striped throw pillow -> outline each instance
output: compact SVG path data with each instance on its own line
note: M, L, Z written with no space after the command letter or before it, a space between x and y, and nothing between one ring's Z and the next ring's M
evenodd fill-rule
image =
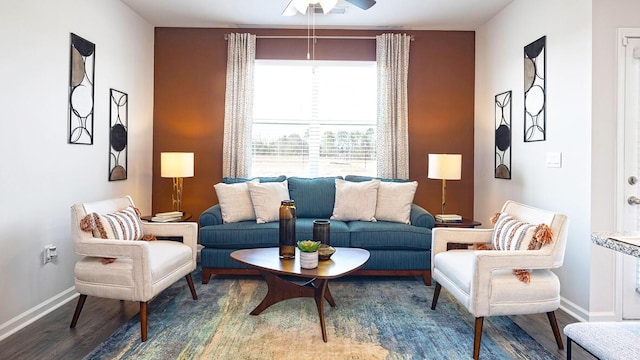
M497 250L533 250L538 249L542 245L534 240L539 225L536 225L521 221L508 214L504 213L500 214L495 224L492 239L493 248ZM531 247L532 243L534 247Z
M92 229L94 237L108 239L133 240L142 240L144 235L138 212L134 207L130 206L126 208L113 213L105 214L101 214L93 213L88 215L93 223Z

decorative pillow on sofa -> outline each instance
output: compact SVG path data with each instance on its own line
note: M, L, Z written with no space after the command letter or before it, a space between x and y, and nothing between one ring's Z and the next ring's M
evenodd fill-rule
M282 200L289 200L288 183L286 179L282 182L255 183L251 182L247 183L254 209L257 223L266 223L279 220L279 208Z
M141 223L139 217L139 213L136 208L131 206L113 213L103 214L91 213L81 220L81 228L85 231L92 231L94 237L105 239L134 240L141 240L144 236Z
M340 179L335 179L336 194L333 214L330 218L335 220L348 221L359 220L376 222L375 215L378 189L380 185L380 180L375 180L360 182L351 182Z
M248 184L251 183L259 183L258 178L247 182L233 183L231 184L219 183L214 186L220 205L223 223L230 223L251 220L255 220L256 216L249 191Z
M410 220L411 207L418 184L418 181L406 182L391 182L381 181L377 193L377 203L375 213L375 219L381 221L388 221L409 224Z
M343 179L340 176L336 177L325 177L309 178L291 177L287 178L290 198L295 201L296 207L296 213L299 218L316 218L324 219L329 218L332 214L335 201L336 188L335 179Z

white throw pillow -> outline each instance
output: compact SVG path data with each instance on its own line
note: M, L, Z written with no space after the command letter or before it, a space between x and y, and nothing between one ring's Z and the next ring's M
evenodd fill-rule
M253 183L259 183L259 179L255 179L248 182L231 184L219 183L214 186L219 202L223 219L223 223L230 223L251 220L255 220L256 216L249 191L248 184Z
M281 182L248 183L249 191L256 217L256 223L266 223L279 220L279 208L282 200L289 200L288 183L287 180Z
M375 213L375 220L396 222L410 224L410 219L411 207L418 184L417 181L407 182L391 182L381 181L378 189L377 198L377 203Z
M345 221L359 220L376 222L375 216L378 188L380 185L380 180L375 180L360 182L352 182L340 179L335 180L336 189L335 202L333 212L331 219Z

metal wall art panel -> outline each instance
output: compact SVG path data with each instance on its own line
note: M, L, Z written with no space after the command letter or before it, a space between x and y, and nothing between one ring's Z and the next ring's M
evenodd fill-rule
M495 96L495 151L494 174L495 178L507 179L511 179L511 144L512 140L511 131L512 105L512 91L506 91Z
M94 97L95 48L95 44L86 40L79 36L71 33L70 58L69 99L69 122L68 143L73 144L93 144Z
M110 133L109 142L110 146L109 151L109 181L123 180L127 179L128 137L128 94L114 89L110 89Z
M546 140L546 90L545 86L546 80L546 52L545 48L546 42L546 36L544 36L524 47L524 142L542 141Z

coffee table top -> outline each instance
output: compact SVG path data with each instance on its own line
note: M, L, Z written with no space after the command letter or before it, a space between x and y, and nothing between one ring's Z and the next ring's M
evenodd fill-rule
M337 278L359 269L369 260L370 254L366 249L354 248L336 247L336 251L329 260L321 261L318 262L318 267L314 269L304 269L300 268L299 255L299 251L296 247L296 255L295 259L279 259L279 249L275 247L273 248L266 248L244 249L235 251L231 253L231 258L239 262L262 270L266 270L275 273L306 278L329 279Z

